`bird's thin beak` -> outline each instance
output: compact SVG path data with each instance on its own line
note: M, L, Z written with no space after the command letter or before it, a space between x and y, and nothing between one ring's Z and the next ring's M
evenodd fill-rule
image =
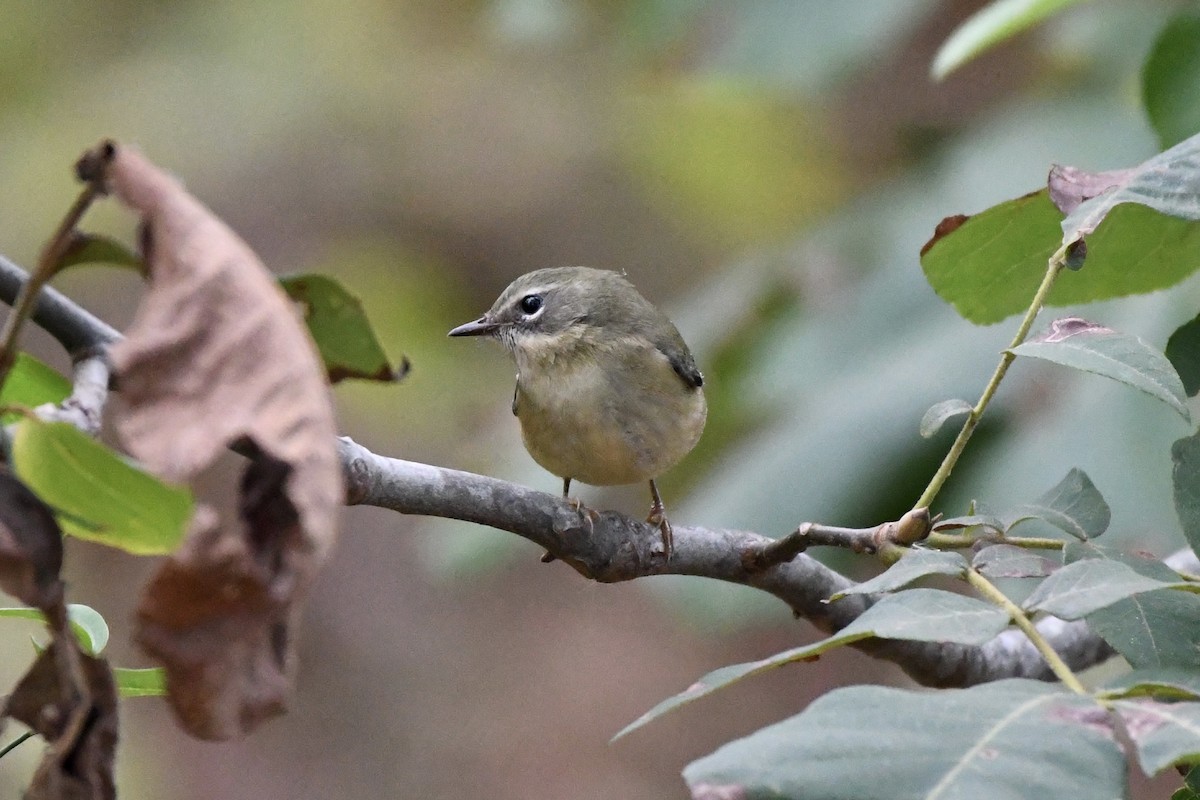
M465 336L476 336L492 334L501 326L486 315L477 320L463 324L449 331L448 336L454 337Z

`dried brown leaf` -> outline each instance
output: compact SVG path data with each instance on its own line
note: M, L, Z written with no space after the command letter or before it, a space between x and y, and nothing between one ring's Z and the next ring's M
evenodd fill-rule
M49 507L18 479L6 470L0 469L0 589L24 603L47 613L63 605L63 589L59 576L63 559L62 533Z
M344 490L335 448L335 429L328 389L316 350L286 297L249 247L173 179L135 151L119 146L108 170L108 186L118 198L141 215L149 288L125 337L111 352L124 405L114 421L124 447L165 480L187 482L232 446L252 457L243 479L240 520L220 525L211 509L199 508L186 542L151 581L139 607L138 641L166 668L169 697L184 727L202 738L226 738L247 732L263 719L282 710L290 683L294 653L291 631L298 605L334 540L336 518Z
M14 689L4 705L4 715L21 721L47 741L47 749L24 797L28 800L110 800L115 797L113 770L118 734L117 693L111 670L104 660L80 653L73 636L60 630Z

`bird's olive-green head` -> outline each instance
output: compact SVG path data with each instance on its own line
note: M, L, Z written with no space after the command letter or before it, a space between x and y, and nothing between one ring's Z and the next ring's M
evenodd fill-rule
M512 350L524 337L537 335L554 337L574 328L577 333L587 329L603 329L613 334L642 333L662 315L641 296L629 281L616 272L582 267L562 267L537 270L519 277L508 286L485 315L478 320L458 327L450 332L450 336L492 335Z

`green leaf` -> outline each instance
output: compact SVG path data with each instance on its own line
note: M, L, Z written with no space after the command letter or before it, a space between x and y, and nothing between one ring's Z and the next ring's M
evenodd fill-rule
M88 606L80 604L68 604L67 608L69 621L85 652L92 656L100 653L108 643L110 633L108 625L100 613Z
M1194 552L1200 553L1200 432L1191 436L1180 439L1173 443L1172 448L1173 474L1172 472L1174 502L1177 514L1186 539Z
M291 299L302 305L306 324L317 346L331 384L350 378L392 383L402 378L408 369L407 359L397 369L391 366L363 309L360 300L332 278L317 273L280 278L279 283Z
M911 549L885 571L874 578L832 595L829 600L835 601L847 595L889 592L899 589L917 579L928 575L937 574L962 576L967 568L967 563L964 557L958 553L926 549Z
M1123 599L1140 593L1163 589L1171 589L1200 593L1200 584L1183 581L1165 582L1142 575L1121 562L1104 559L1085 559L1065 566L1046 579L1025 599L1024 608L1031 611L1042 611L1067 620L1079 619Z
M1200 131L1200 12L1193 7L1184 9L1169 21L1156 40L1142 70L1142 89L1143 105L1163 147L1168 147Z
M1184 785L1172 795L1171 800L1200 800L1200 767L1193 767L1186 775L1184 781Z
M79 604L68 604L67 608L69 624L83 651L91 655L96 655L105 647L109 639L109 629L106 622L100 614L88 606ZM45 617L39 610L27 607L0 608L0 618L16 618L34 620L45 623Z
M948 399L940 402L929 408L925 413L920 423L919 433L924 438L932 438L941 428L945 423L951 419L968 414L972 411L973 406L965 400L957 399Z
M972 567L989 578L1014 578L1043 577L1049 575L1059 567L1051 560L1030 549L1008 544L998 544L984 547L973 558Z
M1084 187L1082 193L1074 198L1083 201L1073 208L1057 203L1068 215L1062 222L1063 244L1076 241L1095 232L1119 204L1135 204L1149 208L1169 217L1191 221L1200 220L1200 193L1196 190L1200 177L1200 135L1195 135L1129 169L1098 173L1091 173L1072 168L1056 167L1050 178L1050 193L1055 196L1061 188L1064 177L1071 185ZM1089 254L1099 249L1094 241L1089 241ZM1153 250L1157 252L1158 242L1150 238L1141 242L1154 242Z
M165 671L161 668L114 668L113 672L120 697L150 697L166 695L166 688Z
M884 596L850 624L834 635L818 642L789 650L761 660L723 667L707 674L683 692L666 699L618 732L612 739L618 739L670 711L743 679L789 663L811 659L832 648L870 637L906 640L946 642L975 645L989 641L1007 626L1009 618L1001 609L982 601L948 592L930 589L914 589Z
M832 691L812 703L804 712L728 744L688 766L683 774L694 798L852 798L860 800L1015 798L1125 798L1126 764L1105 709L1093 701L1037 681L1006 680L961 690L920 692L873 686L859 686Z
M72 388L70 382L55 370L34 357L19 351L7 379L0 389L0 406L25 406L31 408L47 403L59 403L70 395ZM12 422L16 415L6 415L5 422Z
M1181 379L1188 397L1195 396L1200 389L1200 315L1175 330L1168 341L1165 351L1166 356Z
M1099 536L1107 529L1111 519L1111 510L1086 473L1074 467L1056 486L1031 503L1019 507L1005 517L1005 532L1021 521L1033 518L1042 519L1078 539L1085 540Z
M1113 704L1137 750L1138 759L1143 771L1150 776L1173 764L1200 762L1200 703L1189 702L1163 703L1147 700L1136 701L1118 700Z
M1055 320L1048 329L1037 337L1010 350L1017 356L1038 358L1122 382L1168 404L1186 420L1190 420L1183 383L1168 360L1158 351L1135 336L1120 333L1075 317Z
M940 521L933 526L934 531L954 530L981 527L992 530L999 534L1004 534L1008 527L998 516L988 513L979 513L945 519Z
M1087 263L1081 271L1061 274L1046 302L1052 306L1070 305L1152 291L1174 285L1200 268L1200 197L1195 188L1200 182L1200 136L1195 136L1131 169L1093 174L1068 167L1056 167L1051 175L1051 187L998 205L973 216L956 215L942 220L930 241L921 249L921 262L930 285L965 318L978 324L991 324L1026 309L1047 268L1048 260L1060 245L1087 235Z
M978 324L995 323L1026 308L1037 289L1049 259L1058 246L1060 213L1049 199L1048 191L1039 191L999 204L971 217L959 215L945 219L938 226L933 238L921 250L921 263L927 279L938 295L948 302L965 318ZM1088 275L1089 269L1074 277Z
M59 263L59 271L71 266L94 263L100 263L133 268L140 270L144 267L142 259L122 242L104 235L76 232L71 242Z
M935 57L931 69L932 76L937 80L941 80L958 68L992 47L1040 23L1047 18L1065 8L1078 3L1083 0L997 0L976 13L961 24L942 45Z
M82 539L94 541L139 555L164 554L173 551L185 534L193 509L193 500L188 489L169 485L130 464L115 453L67 424L24 419L17 426L12 445L14 471L42 500L55 509L64 532Z
M1112 699L1145 696L1149 696L1161 699L1175 699L1200 700L1200 670L1177 667L1134 670L1107 682L1099 693L1100 697Z

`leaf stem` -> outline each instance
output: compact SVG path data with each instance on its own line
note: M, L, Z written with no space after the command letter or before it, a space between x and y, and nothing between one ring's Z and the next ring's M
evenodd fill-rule
M36 735L34 731L28 731L21 735L2 749L0 749L0 758L2 758L21 744Z
M77 240L76 226L94 200L105 192L103 167L112 156L112 151L105 149L92 161L81 160L75 170L85 186L68 210L41 252L35 269L28 279L23 283L0 333L0 387L4 383L15 360L18 336L21 327L32 313L40 291L57 273L68 251Z
M1048 642L1022 609L1014 603L986 578L974 569L967 569L966 574L967 582L986 599L1005 610L1016 625L1023 631L1046 661L1054 673L1067 688L1079 695L1088 696L1088 692L1075 674Z
M993 544L1006 544L1029 549L1054 550L1062 550L1067 542L1060 539L1033 537L988 536L978 537L956 534L932 533L924 540L927 545L937 548L947 549L971 547L978 543Z
M976 405L969 412L958 435L939 468L919 499L914 503L914 508L929 507L946 482L1015 357L1011 350L1025 341L1038 314L1044 305L1058 275L1064 268L1068 246L1064 243L1049 259L1045 274L1010 344L1002 353L998 364Z

